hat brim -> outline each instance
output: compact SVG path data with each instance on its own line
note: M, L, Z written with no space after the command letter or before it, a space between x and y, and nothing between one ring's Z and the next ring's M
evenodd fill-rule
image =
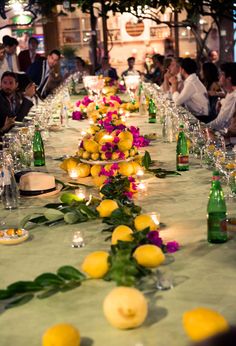
M21 195L21 197L29 199L27 198L41 198L53 196L57 194L62 190L63 186L62 184L58 183L56 183L56 189L52 191L48 192L46 192L42 194L31 196L30 196Z

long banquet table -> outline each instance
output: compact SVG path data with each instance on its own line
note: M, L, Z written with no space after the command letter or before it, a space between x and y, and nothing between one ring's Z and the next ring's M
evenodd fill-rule
M232 325L236 323L234 304L236 300L236 276L235 272L236 260L236 247L235 238L222 245L209 245L206 240L206 208L212 171L199 167L197 160L190 162L190 171L177 176L160 179L154 177L148 178L149 186L147 195L137 201L146 212L157 211L161 213L161 221L167 225L160 233L165 240L177 240L181 245L181 250L174 254L175 261L164 268L170 270L174 278L174 288L166 291L145 291L149 304L149 313L146 322L138 329L123 331L117 330L110 326L103 316L102 305L104 298L115 284L100 280L89 280L80 287L65 293L59 293L42 301L36 298L24 305L5 311L1 304L0 319L0 346L37 346L41 344L41 337L45 329L56 323L65 322L72 323L79 329L82 336L82 345L142 346L182 346L190 344L182 328L182 318L183 312L198 306L203 306L215 309L222 313ZM39 226L30 231L30 239L22 244L9 246L0 246L0 290L18 280L32 280L42 272L54 272L62 265L72 265L79 268L85 255L96 250L109 250L109 243L104 241L105 236L101 232L103 226L100 221L93 221L88 223L50 227ZM46 145L47 171L63 180L67 179L59 167L59 162L54 159L65 154L75 154L81 129L89 125L87 121L78 122L70 120L70 127L60 132L52 132ZM162 143L160 124L148 124L136 114L129 118L128 124L138 125L143 133L157 132L160 138L147 148L160 167L175 170L175 143ZM11 212L0 209L1 218L5 219L7 225L16 225L25 215L41 210L44 204L58 200L58 195L47 199L21 199L20 209ZM73 232L80 229L84 230L86 246L80 249L71 248L71 243ZM236 203L232 199L228 204L228 213L232 215L235 210Z

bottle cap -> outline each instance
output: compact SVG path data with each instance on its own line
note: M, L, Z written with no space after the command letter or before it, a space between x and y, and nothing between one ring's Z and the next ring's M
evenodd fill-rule
M219 171L215 170L213 172L213 176L220 176L220 175Z

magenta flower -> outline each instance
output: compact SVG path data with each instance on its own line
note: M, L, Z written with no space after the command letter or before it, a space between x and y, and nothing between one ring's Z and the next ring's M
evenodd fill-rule
M131 177L128 177L129 182L135 182L135 178L134 178L130 176Z
M119 169L119 165L117 163L113 163L115 164L112 164L111 169L114 170L118 170Z
M163 241L161 237L159 236L159 232L157 231L150 231L149 233L148 231L147 238L151 244L155 245L159 247L162 247L163 243Z
M118 143L120 140L118 136L114 137L114 143Z
M117 96L115 94L114 96L110 96L110 99L116 101L120 104L122 103L121 99Z
M77 101L75 104L77 108L78 107L81 105L81 101Z
M125 159L125 154L123 152L119 152L119 159Z
M133 193L129 191L125 191L126 192L122 192L124 193L122 194L130 199L132 199L133 195Z
M112 157L112 153L108 151L106 152L105 153L106 159L110 160Z
M74 111L72 114L72 119L75 120L82 120L83 119L83 115L82 112L78 111Z
M91 103L94 101L92 100L87 96L85 96L82 101L81 103L86 107Z
M180 247L178 242L174 241L170 241L172 242L168 242L166 245L166 249L167 253L173 253L179 250Z

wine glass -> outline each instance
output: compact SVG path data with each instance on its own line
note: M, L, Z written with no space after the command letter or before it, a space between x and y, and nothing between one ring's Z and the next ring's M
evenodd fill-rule
M126 88L129 94L132 103L133 102L135 101L135 97L138 87L140 83L140 76L138 75L129 75L124 77Z

